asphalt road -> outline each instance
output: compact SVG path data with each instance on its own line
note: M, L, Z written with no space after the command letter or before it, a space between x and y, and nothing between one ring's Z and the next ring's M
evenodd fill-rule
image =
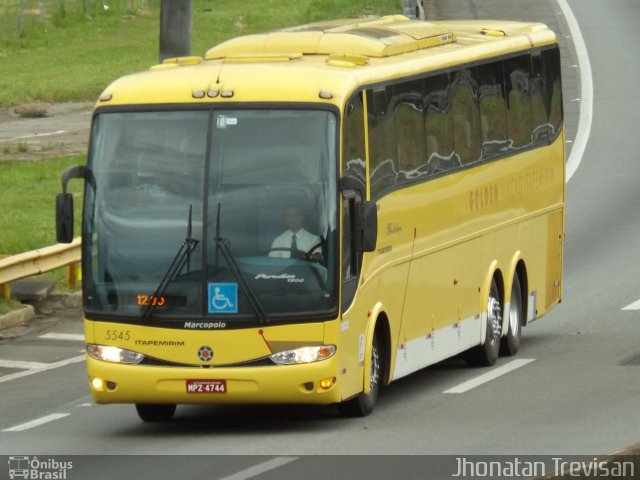
M17 107L0 108L0 162L4 160L34 160L59 156L71 156L86 153L93 102L71 102L50 105L46 104L27 104ZM31 116L37 111L44 116ZM27 113L21 114L15 111L22 110Z
M79 472L95 473L94 478L108 478L124 469L130 478L208 478L226 480L287 478L450 478L455 457L396 457L388 455L585 455L590 456L613 452L640 441L640 312L635 304L640 298L640 189L636 186L640 175L640 138L635 127L640 98L631 88L640 76L640 59L629 46L640 45L640 3L630 0L605 3L569 1L584 37L593 75L593 119L581 163L568 184L564 292L564 302L547 316L525 328L520 352L515 359L501 359L493 369L471 369L456 358L400 380L384 391L374 414L363 419L340 419L332 407L218 407L180 406L172 423L156 425L141 424L132 406L96 406L89 397L82 358L81 315L78 311L61 312L55 325L0 345L0 452L9 455L59 455L88 454L185 455L177 460L155 457L82 457L74 457L78 467L66 478L89 478ZM511 10L528 3L536 6L525 13L507 10L508 15L555 17L567 50L562 63L569 82L579 82L579 56L567 44L570 33L554 0L534 2L508 2ZM451 1L438 5L442 16L483 16L507 2ZM566 88L567 121L576 120L582 92ZM520 368L482 383L480 375L514 367ZM574 140L577 121L569 129L568 141ZM52 333L64 335L40 337Z

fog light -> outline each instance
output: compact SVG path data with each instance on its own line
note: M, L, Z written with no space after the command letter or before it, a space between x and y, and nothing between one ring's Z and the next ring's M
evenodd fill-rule
M331 388L334 382L334 378L328 378L320 381L320 386L321 388L326 390Z
M99 391L103 391L104 387L104 382L102 379L98 378L93 378L91 381L91 385L94 390Z

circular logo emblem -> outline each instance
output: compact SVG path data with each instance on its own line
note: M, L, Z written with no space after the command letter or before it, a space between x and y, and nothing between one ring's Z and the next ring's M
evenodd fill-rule
M198 351L198 357L203 361L207 362L211 360L213 358L214 354L212 349L208 346L202 346Z

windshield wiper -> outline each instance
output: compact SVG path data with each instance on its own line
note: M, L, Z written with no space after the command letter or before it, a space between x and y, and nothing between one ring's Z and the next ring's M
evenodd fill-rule
M190 273L190 268L191 256L199 242L192 237L192 205L189 205L188 221L187 230L187 235L185 239L160 283L157 288L152 298L156 300L161 298L164 294L169 285L181 272L185 265L187 265L187 273ZM150 301L144 311L141 318L142 323L146 322L151 317L157 306L157 301Z
M244 277L235 259L229 250L227 245L228 241L220 236L220 220L221 204L218 202L216 225L216 234L215 239L216 247L216 251L221 251L228 265L231 272L238 282L239 286L246 296L251 307L259 318L261 323L269 323L268 317L265 311L257 297Z

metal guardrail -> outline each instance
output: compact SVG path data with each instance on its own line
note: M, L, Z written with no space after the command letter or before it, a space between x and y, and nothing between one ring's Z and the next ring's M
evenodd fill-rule
M10 299L10 282L67 266L68 270L68 284L73 287L77 283L79 263L81 258L81 240L79 236L69 244L58 244L0 259L0 298Z

